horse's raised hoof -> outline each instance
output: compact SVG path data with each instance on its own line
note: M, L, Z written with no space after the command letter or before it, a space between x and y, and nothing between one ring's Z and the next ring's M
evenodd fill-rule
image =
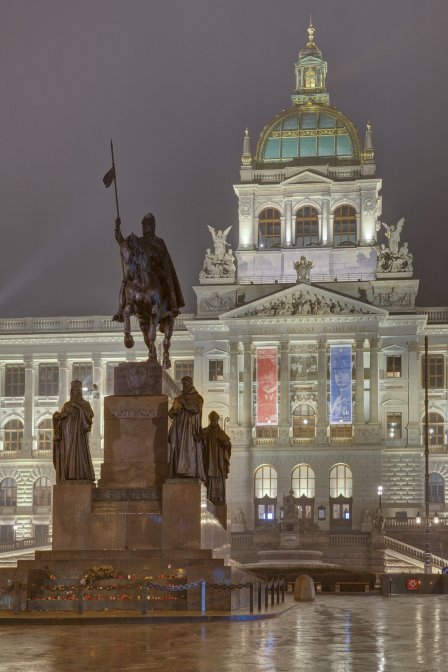
M169 357L163 357L163 361L162 365L164 369L170 369L171 367L171 362Z
M125 347L130 349L131 348L134 346L134 340L132 335L130 334L125 334L124 337L124 343Z

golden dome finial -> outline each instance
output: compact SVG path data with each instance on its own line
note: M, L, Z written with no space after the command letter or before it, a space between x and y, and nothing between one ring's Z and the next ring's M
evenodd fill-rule
M308 28L307 29L308 37L308 41L307 46L310 47L315 46L314 40L315 30L314 26L312 24L310 18L310 24Z

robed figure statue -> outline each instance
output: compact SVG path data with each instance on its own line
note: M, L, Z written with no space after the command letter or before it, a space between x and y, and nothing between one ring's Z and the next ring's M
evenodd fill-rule
M158 328L164 334L163 345L163 368L170 368L169 350L175 319L184 305L184 300L174 266L163 239L155 235L155 217L149 212L142 220L142 237L131 234L125 238L121 232L121 220L117 218L115 228L115 236L120 248L123 266L123 278L120 291L118 312L111 319L124 323L124 343L127 348L133 348L134 342L131 332L130 317L135 314L149 352L149 359L156 359L155 341Z
M213 410L209 415L209 426L203 430L204 442L204 468L206 477L207 499L215 504L226 504L225 483L228 476L229 470L231 450L231 444L229 436L223 431L219 425L219 415Z
M53 413L53 462L56 472L56 482L71 480L82 480L95 481L95 476L90 454L88 438L94 414L89 402L82 398L82 381L75 380L71 382L70 400L65 403L60 412Z
M168 436L171 451L170 458L170 476L174 478L179 477L198 478L205 482L203 463L203 448L201 426L203 399L194 387L192 378L186 375L182 380L182 394L176 397L168 414L172 421Z

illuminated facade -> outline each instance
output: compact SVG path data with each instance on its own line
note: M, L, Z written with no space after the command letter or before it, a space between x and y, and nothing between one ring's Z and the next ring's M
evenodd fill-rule
M382 505L387 524L413 519L424 504L422 349L425 334L429 335L430 510L445 513L445 486L448 476L447 420L448 308L415 308L419 280L413 279L412 256L400 238L404 223L389 227L381 222L381 181L376 175L371 124L367 124L363 146L351 121L331 105L326 86L327 68L310 25L307 45L300 51L291 108L280 113L264 127L253 155L248 130L244 135L240 182L235 186L239 215L236 274L224 273L225 236L219 260L209 253L209 264L196 287L197 314L183 316L173 336L171 377L178 382L183 375L194 374L195 385L204 398L203 425L210 410L217 410L232 441L231 471L227 490L233 532L252 531L279 521L283 495L293 489L302 524L317 523L322 531L360 531L366 522L365 509L373 513L378 504L377 487L383 485ZM51 459L51 415L67 398L71 378L81 378L95 414L91 445L96 470L102 456L102 397L112 392L113 367L125 357L120 326L103 317L0 320L0 528L1 540L44 535L51 525L51 485L55 480ZM142 343L131 356L144 359ZM172 395L176 390L166 377L166 390ZM221 277L212 277L220 261Z

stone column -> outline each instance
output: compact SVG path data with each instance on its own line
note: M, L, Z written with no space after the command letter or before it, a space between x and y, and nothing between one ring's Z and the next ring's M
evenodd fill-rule
M318 385L317 424L317 434L316 438L318 443L323 444L327 443L327 428L328 424L327 413L327 343L325 339L319 339L317 344L318 354Z
M378 338L371 338L370 341L370 405L369 424L378 424L378 350L380 339Z
M280 392L279 399L280 403L279 412L279 434L280 442L285 444L289 442L290 416L289 385L289 341L281 341L280 346Z
M203 394L204 384L208 384L208 369L205 373L203 370L203 361L204 363L203 353L204 349L203 346L196 346L194 350L194 385L197 390L201 395ZM204 382L204 376L206 375L207 383Z
M292 201L288 199L285 203L285 221L284 234L282 237L282 245L290 247L289 246L293 245L292 208Z
M35 369L34 360L31 358L24 360L25 370L25 381L24 404L24 435L22 447L23 454L27 453L30 454L33 447L34 429L34 399Z
M356 377L355 384L355 424L364 424L364 339L360 338L355 340L355 373Z
M70 363L64 356L59 356L58 360L59 368L59 392L58 405L60 409L64 403L68 400L69 396L70 378L69 372L71 367L70 368Z
M419 346L417 341L408 342L408 399L409 399L407 432L409 445L420 445L421 441L421 426L420 419L422 414L422 410L420 402L422 385L421 384L422 379L421 372L421 363L419 350Z
M238 358L238 342L233 341L229 343L230 355L230 372L229 395L229 408L230 422L233 426L238 424L238 405L239 383Z
M321 213L321 222L320 239L324 244L328 244L329 242L329 200L325 198L326 199L322 199Z
M333 245L333 233L334 219L334 215L330 212L329 211L328 222L328 245Z
M251 427L252 425L253 388L252 363L252 345L250 341L245 341L243 344L243 399L241 424L246 427Z

